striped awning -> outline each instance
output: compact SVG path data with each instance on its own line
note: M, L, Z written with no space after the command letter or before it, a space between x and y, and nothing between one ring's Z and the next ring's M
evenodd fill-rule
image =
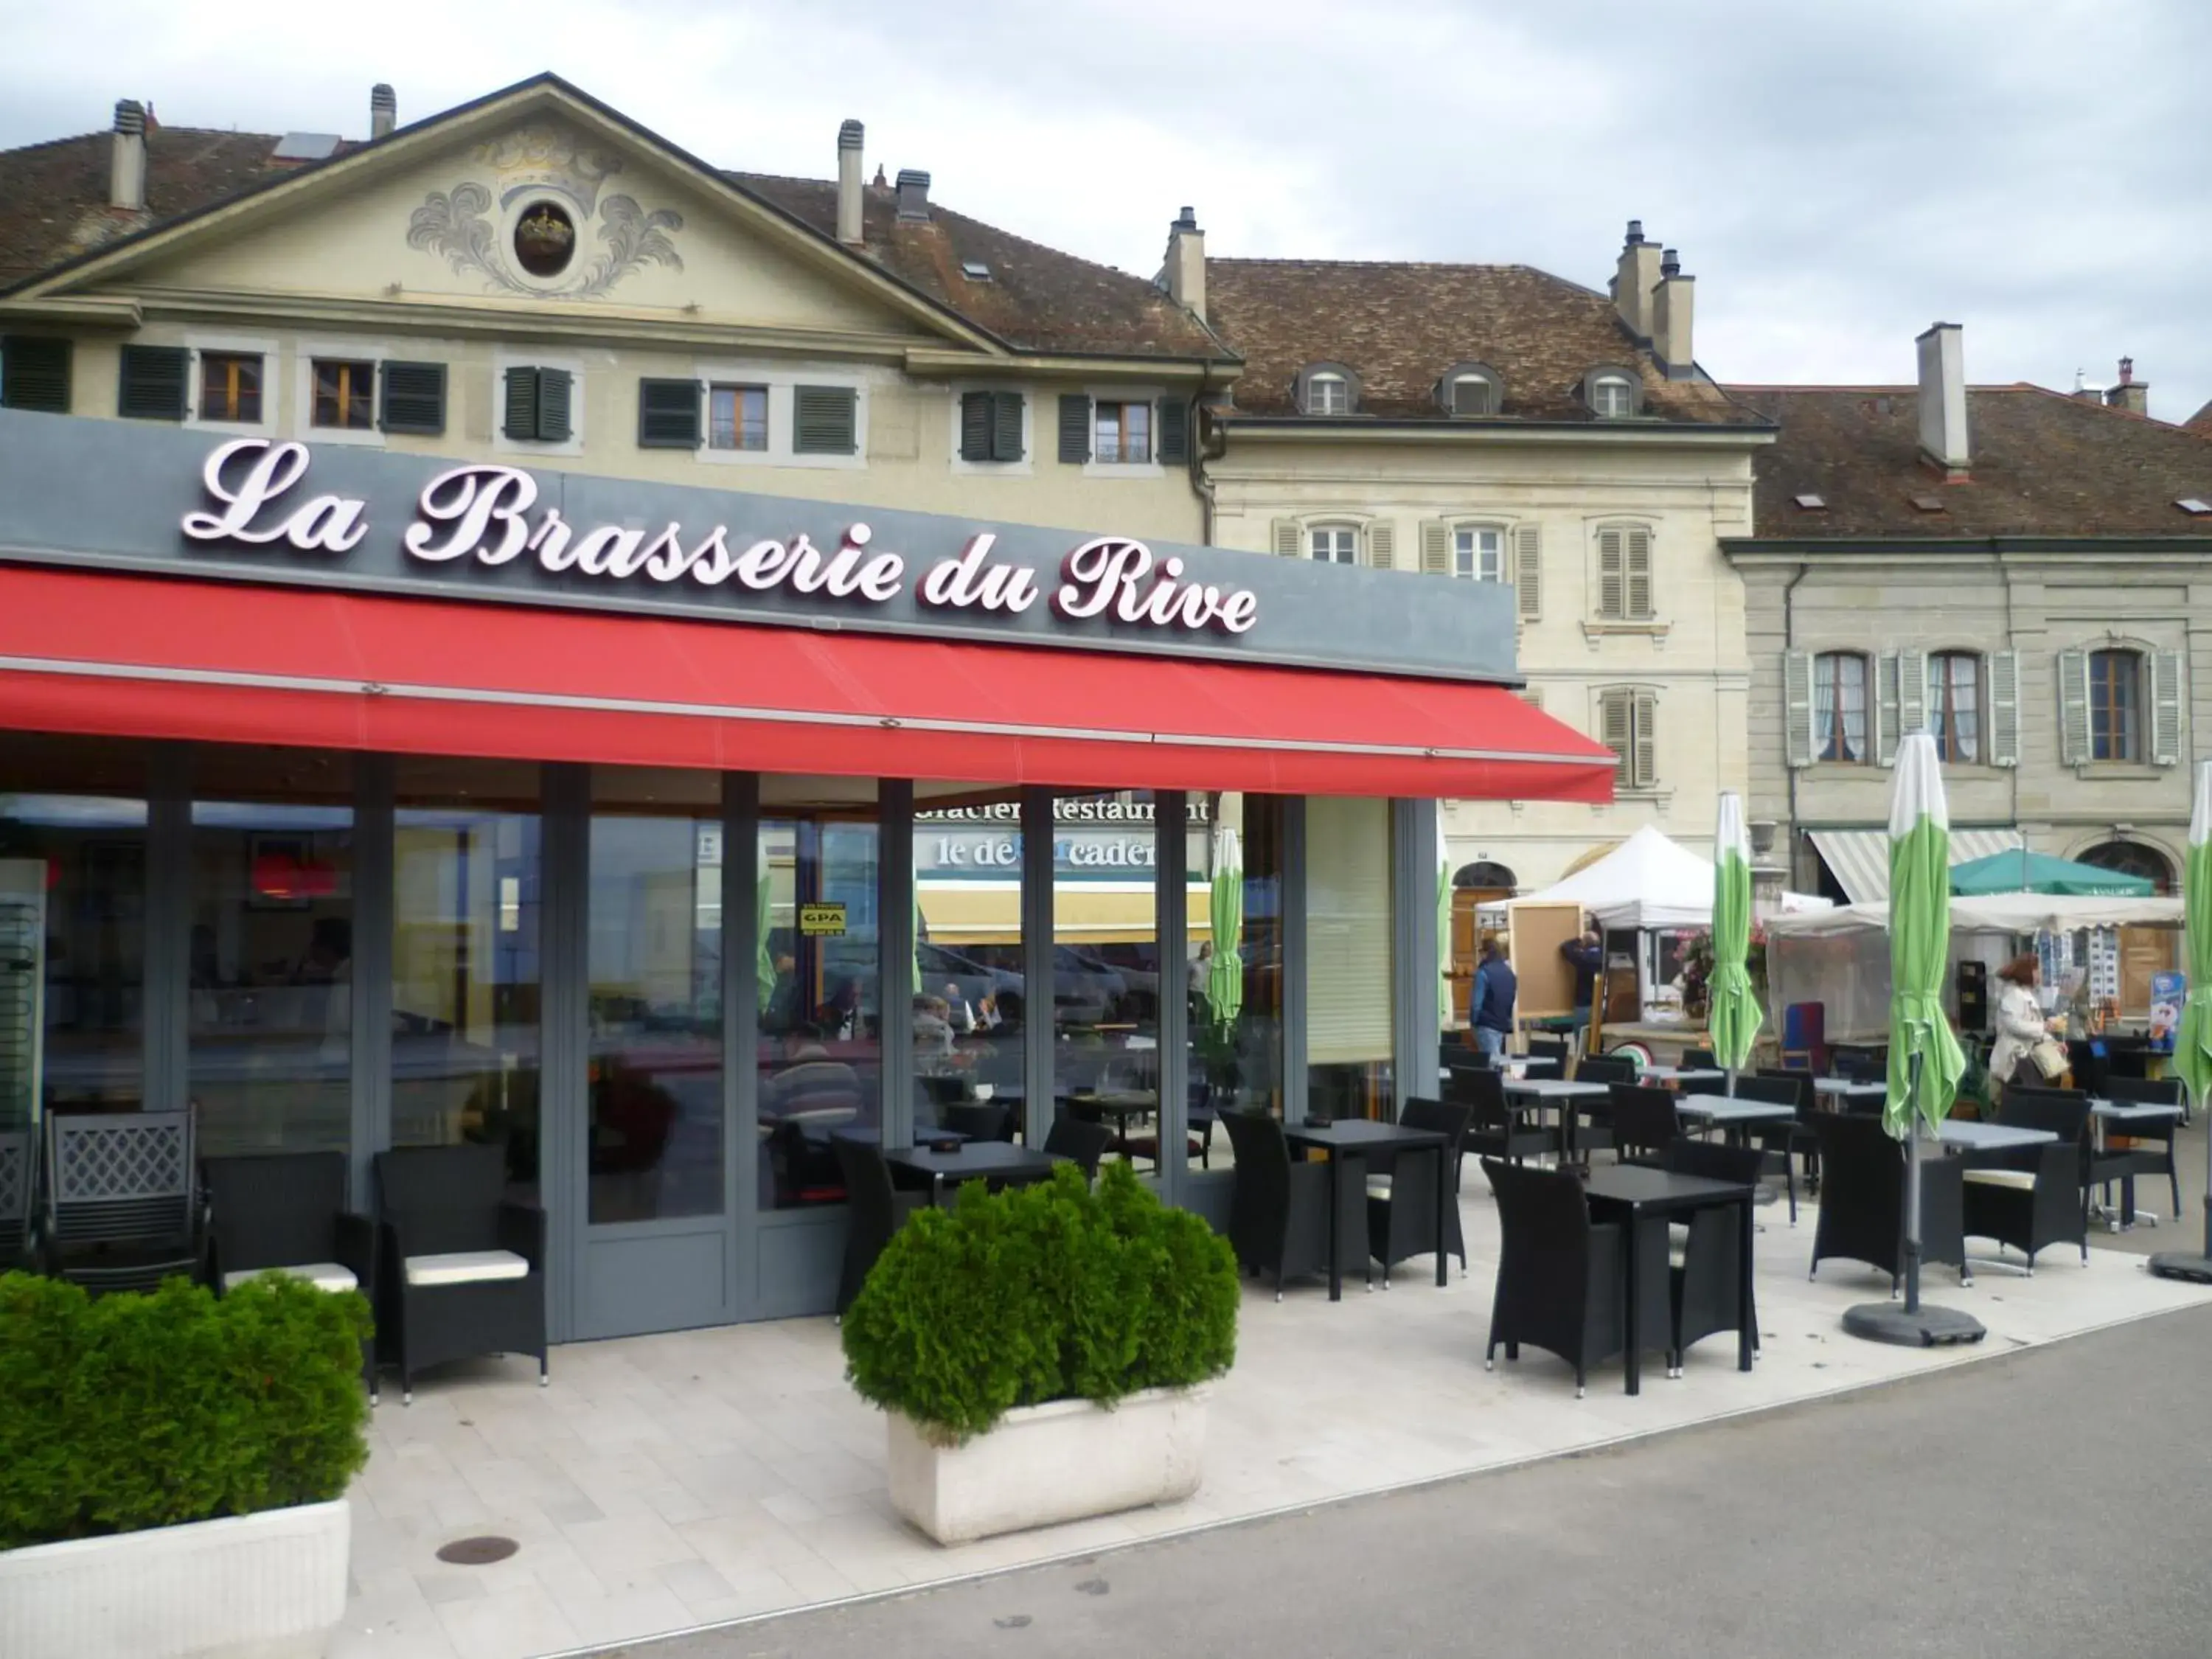
M1852 904L1887 901L1889 892L1889 837L1886 827L1860 830L1814 830L1808 832L1808 838ZM1950 862L1954 866L2021 847L2024 841L2017 829L1966 829L1954 827L1950 832Z

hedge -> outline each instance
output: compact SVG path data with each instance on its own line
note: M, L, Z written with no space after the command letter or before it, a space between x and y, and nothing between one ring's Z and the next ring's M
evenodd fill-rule
M79 1286L27 1273L0 1274L0 1549L240 1515L337 1498L367 1458L361 1343L370 1326L366 1300L271 1274L240 1285L222 1298L179 1278L147 1294L118 1293L93 1300Z
M842 1335L849 1381L866 1400L911 1418L933 1439L949 1445L988 1430L1008 1409L1075 1397L1108 1405L1143 1389L1191 1386L1226 1372L1233 1360L1240 1286L1233 1251L1200 1217L1162 1206L1123 1163L1106 1165L1095 1192L1075 1168L1061 1167L1051 1181L993 1194L976 1183L963 1190L954 1209L919 1211L890 1242L844 1318Z

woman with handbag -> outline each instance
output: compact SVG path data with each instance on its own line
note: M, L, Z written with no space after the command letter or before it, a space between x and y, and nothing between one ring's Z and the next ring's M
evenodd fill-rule
M2065 1051L2052 1041L2036 993L2040 963L2033 953L2018 956L1998 971L2002 984L1995 1016L1998 1034L1991 1051L1989 1070L1991 1080L2001 1087L2016 1085L2034 1089L2047 1086L2056 1075L2048 1069L2050 1059L2055 1055L2063 1072Z

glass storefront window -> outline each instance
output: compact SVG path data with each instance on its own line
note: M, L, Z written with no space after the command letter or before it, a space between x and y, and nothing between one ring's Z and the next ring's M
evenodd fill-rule
M1392 864L1389 801L1377 799L1311 798L1306 803L1307 884L1307 1001L1309 1115L1315 1119L1391 1116L1394 1064Z
M394 848L392 1095L394 1146L494 1141L506 1146L510 1181L520 1197L536 1198L539 1182L542 836L538 766L520 763L403 757L397 763Z
M1192 837L1189 925L1190 963L1189 1064L1194 1168L1223 1169L1230 1158L1226 1134L1217 1121L1224 1110L1257 1110L1279 1116L1283 1109L1283 896L1284 802L1280 797L1231 794L1208 798ZM1218 885L1224 894L1217 933L1215 893Z
M198 1112L201 1145L210 1154L347 1148L351 1127L354 815L351 757L264 750L245 751L267 763L259 777L240 775L234 754L218 781L247 799L194 799L191 812L187 1089Z
M1055 1030L1055 1109L1108 1127L1115 1133L1114 1152L1152 1170L1160 1154L1158 1022L1160 980L1157 924L1158 830L1149 793L1066 799L1059 803L1055 827L1052 1008Z
M602 767L595 769L589 848L588 1218L592 1225L721 1213L723 1203L723 841L718 775Z

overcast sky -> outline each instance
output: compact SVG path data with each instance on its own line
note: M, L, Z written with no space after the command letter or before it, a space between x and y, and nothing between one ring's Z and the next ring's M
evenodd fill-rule
M709 160L744 169L829 176L841 118L866 122L868 165L930 170L939 200L1036 239L1149 276L1176 209L1194 204L1213 254L1522 262L1601 287L1631 216L1680 253L1698 282L1696 353L1710 373L1738 382L1910 380L1914 335L1937 318L1964 323L1971 380L2106 384L2130 353L2159 416L2179 421L2212 397L2212 338L2203 294L2212 267L2212 173L2206 167L2212 0L1362 0L1353 6L1294 0L669 0L215 4L204 0L0 0L0 148L106 126L116 97L141 97L166 124L365 134L369 84L392 82L405 122L549 68Z

